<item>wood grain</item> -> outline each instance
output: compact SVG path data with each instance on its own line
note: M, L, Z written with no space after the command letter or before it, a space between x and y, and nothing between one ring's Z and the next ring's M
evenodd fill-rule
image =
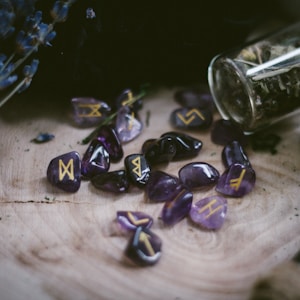
M268 273L272 268L289 259L300 249L300 202L299 198L300 170L300 135L299 116L273 129L283 138L277 149L279 154L259 153L247 148L247 153L256 172L257 180L254 190L243 198L228 198L228 214L224 226L217 232L204 231L193 225L186 219L170 228L162 227L158 219L162 204L148 204L141 189L133 189L126 195L114 195L97 190L88 182L84 181L76 194L67 194L52 187L46 180L46 170L51 158L75 149L82 155L87 147L78 143L91 129L78 129L73 126L68 118L68 101L64 99L52 99L46 95L41 99L26 99L26 94L22 97L16 97L0 111L1 140L0 158L0 299L37 299L145 299L186 300L190 299L217 300L248 300L253 283L260 277ZM117 210L141 210L153 216L155 220L153 230L163 239L163 254L158 264L147 268L139 268L128 265L124 259L123 254L128 238L116 234L112 225ZM136 140L124 146L125 155L139 152L144 139L158 137L166 131L173 130L168 121L171 110L178 107L173 98L174 89L158 89L147 96L140 117L145 122L148 110L151 114L149 124ZM205 161L216 167L221 173L224 169L221 160L222 147L211 143L209 131L189 133L203 141L203 147L199 155L191 161ZM49 143L37 145L30 142L40 132L49 132L55 134L55 139ZM161 169L176 175L180 167L192 160L171 163ZM194 201L216 192L212 189L204 192L195 192ZM122 168L123 162L111 165L111 170ZM216 112L215 119L220 118Z

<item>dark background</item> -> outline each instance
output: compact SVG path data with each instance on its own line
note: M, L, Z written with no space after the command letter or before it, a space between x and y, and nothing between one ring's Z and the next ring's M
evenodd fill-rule
M49 48L41 48L38 53L40 60L39 70L30 88L32 92L41 93L64 94L66 98L77 96L91 96L104 99L112 98L125 88L137 89L141 84L149 83L153 86L172 86L196 84L206 82L207 68L210 61L216 54L242 43L250 32L270 20L294 21L294 17L282 7L282 1L264 1L260 0L240 1L233 0L216 1L212 0L206 1L133 1L115 0L103 1L79 0L72 6L67 22L56 25L57 37L52 41L53 47ZM36 7L43 10L44 19L47 20L53 1L37 1ZM86 10L89 6L96 12L96 19L86 19Z

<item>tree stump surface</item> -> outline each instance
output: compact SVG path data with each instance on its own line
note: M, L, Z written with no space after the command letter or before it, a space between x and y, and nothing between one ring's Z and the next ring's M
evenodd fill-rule
M148 204L142 190L135 188L126 194L116 195L97 190L87 181L82 181L79 191L72 194L61 191L50 185L46 178L46 172L50 159L76 149L82 156L88 146L79 143L92 129L76 129L69 120L66 102L53 99L46 95L41 99L28 99L24 96L13 99L0 110L1 141L0 176L0 298L4 300L30 299L34 300L63 299L123 299L138 300L142 299L187 300L247 300L255 281L281 263L290 259L300 248L300 155L300 134L299 115L276 127L277 132L282 138L275 155L265 152L255 152L250 148L245 148L257 176L256 185L252 192L242 198L228 198L227 218L220 231L206 231L192 224L187 218L169 228L161 226L158 218L163 204ZM117 210L136 210L145 212L154 217L153 231L160 236L163 242L161 259L154 267L135 267L125 262L123 254L128 241L127 237L116 234L112 226ZM124 156L140 152L142 143L149 138L157 138L163 133L173 130L169 122L170 111L180 106L173 99L174 89L160 89L145 96L144 105L139 117L146 125L138 138L124 146ZM210 130L203 131L185 132L203 141L203 146L198 156L193 159L170 163L160 169L174 175L178 174L179 168L192 161L200 161L210 163L222 173L224 169L221 160L222 146L213 144L210 138ZM43 144L35 144L30 141L40 132L48 132L55 135L54 140ZM194 192L194 201L217 193L212 189ZM123 168L123 161L112 165L110 171ZM216 111L215 120L220 118Z

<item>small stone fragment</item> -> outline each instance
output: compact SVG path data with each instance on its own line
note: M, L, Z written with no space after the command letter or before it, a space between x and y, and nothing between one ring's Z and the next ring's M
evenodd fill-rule
M207 129L211 124L213 119L212 114L212 112L208 109L191 108L187 108L183 107L184 108L179 108L174 110L171 114L170 119L172 126L182 129L198 129L196 130Z
M117 134L115 130L111 127L107 125L102 125L99 129L96 136L97 140L99 140L105 147L110 156L111 161L113 162L117 162L121 160L122 159L124 154L122 146Z
M126 171L131 182L135 185L141 188L145 187L146 184L150 176L150 172L151 170L149 165L144 156L145 155L137 154L133 154L126 156L124 162Z
M80 157L77 151L74 151L58 156L52 159L49 164L47 170L47 178L50 183L55 186L64 191L72 193L76 192L80 188L81 180L81 168Z
M158 236L148 229L140 226L136 230L129 242L125 251L125 255L133 262L138 265L145 266L153 265L157 263L161 257L161 253L162 241Z
M91 178L91 183L98 189L105 191L116 193L123 193L127 192L130 186L129 180L127 176L127 174L125 170L116 170L118 171L114 171L102 173L95 176Z
M180 181L188 188L191 190L205 188L210 187L216 184L220 176L220 174L218 170L210 164L202 162L193 162L187 164L180 169L178 173Z
M229 120L219 119L213 123L211 130L211 138L212 142L218 145L222 145L224 146L233 141L234 140L239 141L240 145L246 146L248 142L247 138L240 127Z
M139 227L148 228L148 229L152 226L153 222L153 218L147 214L143 212L137 211L117 211L117 221L123 231L134 231Z
M150 172L150 176L145 188L145 192L148 199L152 202L162 202L171 201L176 190L179 184L179 178L170 175L165 172L157 170Z
M33 139L30 141L38 144L39 144L47 142L53 140L55 136L53 134L45 133L41 133L39 134Z
M142 122L139 120L137 114L127 106L122 106L118 111L117 117L116 119L115 128L118 136L121 143L126 143L133 140L134 139L142 133L143 126Z
M105 102L93 98L85 97L80 97L76 98L72 98L71 103L73 108L73 112L72 117L75 124L81 127L89 127L94 126L98 124L103 120L105 120L111 111L111 107Z
M177 223L187 216L188 215L192 205L193 195L191 191L182 186L178 186L176 189L176 193L174 193L173 198L171 201L167 201L164 205L161 212L160 217L162 221L165 225L173 225Z
M187 134L182 133L174 131L170 131L165 133L160 136L163 137L170 137L174 139L176 148L176 152L175 155L172 160L174 161L179 160L190 158L197 156L202 148L202 144L203 145L201 141Z
M203 228L211 230L217 230L221 228L224 222L227 211L227 199L223 197L219 196L211 196L202 199L193 204L190 211L189 215L192 221L197 224L202 226Z
M216 191L224 195L235 197L241 197L245 195L251 191L255 185L256 177L254 170L250 167L238 163L234 163L226 169L224 173L220 177L216 187Z
M89 178L91 178L96 175L108 171L110 166L110 159L109 154L106 149L101 142L96 139L95 139L93 140L92 140L85 153L83 156L81 164L81 171L83 176Z
M167 163L171 161L175 155L176 153L176 143L172 137L169 137L165 136L167 137L162 137L156 140L150 144L147 145L147 147L142 147L142 148L146 149L144 153L146 159L148 163L152 166L152 165L156 165L162 163Z
M235 163L239 163L243 165L251 167L251 164L242 146L238 141L234 140L230 142L223 148L223 149L221 157L222 157L222 161L225 167L226 168Z

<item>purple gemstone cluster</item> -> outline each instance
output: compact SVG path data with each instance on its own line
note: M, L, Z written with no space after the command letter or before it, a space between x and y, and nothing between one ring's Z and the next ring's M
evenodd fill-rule
M50 161L47 171L47 177L50 183L66 192L75 192L79 189L82 178L88 179L96 189L114 193L124 193L129 191L130 185L143 189L149 202L163 203L159 218L164 226L172 226L187 217L195 224L206 230L218 230L223 226L227 212L227 200L224 196L233 197L242 197L253 189L256 177L250 162L244 150L246 139L242 132L232 124L224 120L214 121L210 139L216 144L224 146L221 156L225 170L222 174L213 166L209 163L200 161L190 162L180 168L177 175L169 174L157 169L157 166L175 161L191 159L197 157L203 146L202 141L188 134L177 131L166 132L159 137L146 140L142 145L140 151L129 155L124 158L124 168L116 171L109 171L111 163L118 162L123 158L124 154L122 145L134 139L141 133L143 126L137 114L142 107L141 97L134 96L130 89L126 89L117 99L117 109L115 122L110 124L101 124L95 132L81 160L79 153L74 151L58 156ZM125 251L126 256L140 265L152 265L159 260L161 253L161 239L150 230L154 218L142 212L132 211L118 211L116 220L122 231L131 232L131 236L128 246ZM174 113L185 125L184 129L196 129L191 125L193 120L199 117L202 121L197 129L206 129L212 122L213 106L209 104L208 97L204 97L198 90L184 90L175 94L176 102L185 103L191 114L175 111L171 115L171 124L178 128L178 123L174 122ZM110 110L100 101L76 98L72 100L75 115L73 119L78 125L87 126L89 120L82 120L90 117L90 125L95 124L95 118L103 119L103 115ZM215 187L216 194L194 201L195 191L202 191ZM206 119L210 122L203 125Z

